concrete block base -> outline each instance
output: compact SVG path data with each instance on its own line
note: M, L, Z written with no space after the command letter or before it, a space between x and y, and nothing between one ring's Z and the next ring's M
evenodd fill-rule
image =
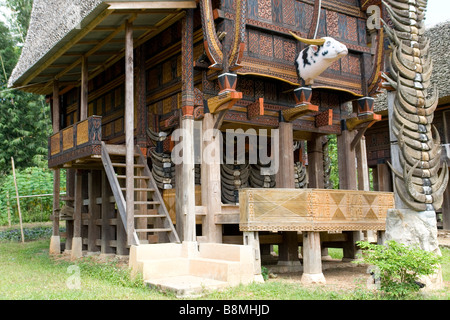
M74 260L79 259L83 257L82 250L82 238L80 237L73 237L72 242L71 255L71 259Z
M306 284L304 285L311 284L326 284L326 281L324 276L323 273L315 274L309 274L303 273L301 280L302 284Z
M171 291L180 296L190 296L200 294L207 289L215 289L242 284L248 284L254 281L263 282L261 274L255 274L254 262L252 252L252 247L243 245L234 245L211 243L184 242L180 244L152 244L136 246L131 246L129 264L133 274L141 273L145 282L149 286Z
M50 242L49 253L49 254L53 255L54 254L60 254L61 252L61 247L60 236L51 236Z

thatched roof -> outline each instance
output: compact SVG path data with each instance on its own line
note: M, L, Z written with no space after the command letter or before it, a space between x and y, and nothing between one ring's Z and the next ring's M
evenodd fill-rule
M101 0L34 0L30 21L30 26L27 35L26 41L20 58L9 80L9 86L13 86L18 80L25 77L32 72L39 62L50 56L66 41L71 38L71 34L84 25L95 16L101 8L99 8L103 1Z
M431 28L427 29L425 34L430 40L430 48L429 53L433 62L433 68L430 88L434 88L435 84L439 92L440 104L442 104L450 102L450 52L449 48L450 44L450 21L438 24ZM387 94L383 93L377 97L375 104L375 112L382 112L387 110L386 95Z

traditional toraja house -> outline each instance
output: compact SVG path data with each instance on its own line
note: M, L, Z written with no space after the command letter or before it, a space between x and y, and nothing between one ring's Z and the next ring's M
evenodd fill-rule
M130 264L155 283L165 276L192 275L233 283L252 281L260 272L261 261L270 253L270 245L279 244L278 266L287 270L303 270L303 281L324 282L321 258L329 247L342 247L346 258L355 258L357 248L354 242L362 238L362 231L378 231L381 239L387 210L394 207L393 193L369 191L364 132L382 118L374 113L373 97L380 85L385 46L384 31L368 22L367 11L377 21L379 14L390 21L382 1L326 0L123 1L43 1L35 0L28 35L20 60L10 79L10 86L47 96L52 108L53 134L49 139L49 166L55 170L52 252L60 252L60 238L65 238L65 248L75 259L85 253L130 255ZM327 135L337 135L338 146L340 190L324 189L328 184ZM220 163L234 148L238 149L243 130L250 136L244 147L244 162ZM305 70L325 62L342 44L347 49L325 70L308 79ZM67 172L67 197L59 198L60 169ZM234 130L237 146L227 144L226 130ZM66 220L67 234L59 235L60 219ZM264 163L259 149L265 149L271 161ZM260 170L275 164L277 171ZM299 259L299 245L302 249L302 266ZM170 154L181 155L181 161ZM66 204L59 208L60 199Z
M434 113L433 125L435 126L441 139L442 148L441 153L441 165L444 160L448 160L448 151L447 146L450 138L448 130L449 116L448 110L450 93L448 83L447 85L450 72L448 62L449 58L449 53L446 48L450 40L450 23L446 22L435 26L426 31L426 35L430 40L430 45L429 54L433 63L433 74L431 77L431 87L437 89L439 99L437 107ZM388 164L391 160L391 154L389 136L387 97L385 93L377 97L377 102L375 108L376 113L382 115L382 120L373 125L366 133L368 167L373 169L374 187L375 190L384 191L393 191L392 178L392 174ZM449 189L447 188L444 198L443 206L438 217L438 225L446 230L450 230L450 198Z

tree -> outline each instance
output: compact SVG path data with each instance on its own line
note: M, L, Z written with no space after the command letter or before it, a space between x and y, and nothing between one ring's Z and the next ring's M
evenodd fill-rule
M0 60L2 68L0 76L0 174L4 175L11 170L10 158L14 157L17 169L38 165L47 154L48 145L47 140L51 133L50 106L45 102L44 97L12 89L7 88L8 79L19 58L21 39L14 35L4 23L0 21ZM11 25L19 25L23 28L28 27L31 12L32 0L7 0L8 6L17 12L12 18Z
M20 38L23 43L26 36L29 25L31 15L33 0L5 0L6 7L10 9L12 13L12 18L10 24Z

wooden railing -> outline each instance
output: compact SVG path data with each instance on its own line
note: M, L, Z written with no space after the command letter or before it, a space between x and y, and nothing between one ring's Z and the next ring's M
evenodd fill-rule
M48 156L48 164L50 168L61 166L66 163L83 158L93 156L101 156L101 143L102 139L101 128L101 117L94 115L83 121L81 121L70 126L49 137L48 144L49 153Z

